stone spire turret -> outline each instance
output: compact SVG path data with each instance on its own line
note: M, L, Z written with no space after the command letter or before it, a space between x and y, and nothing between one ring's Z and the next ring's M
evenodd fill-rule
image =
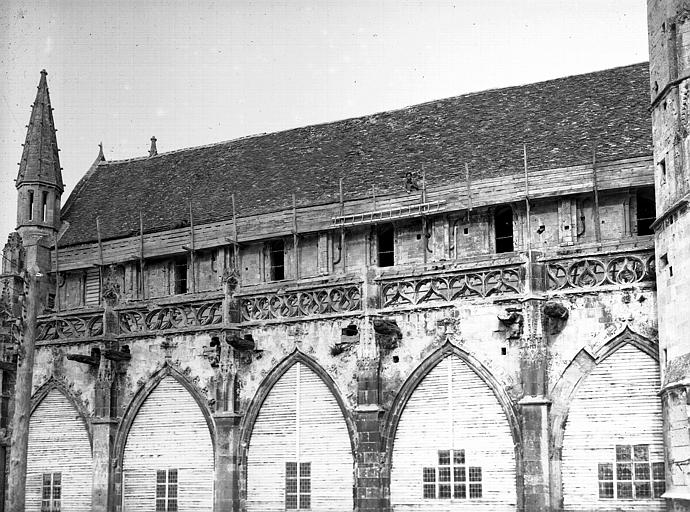
M47 82L47 72L42 70L37 93L30 117L16 184L19 193L18 204L17 224L20 231L26 228L45 234L59 229L60 198L64 189L58 152L58 148Z

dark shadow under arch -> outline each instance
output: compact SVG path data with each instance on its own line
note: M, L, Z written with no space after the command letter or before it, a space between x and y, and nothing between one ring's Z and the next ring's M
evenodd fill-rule
M35 411L45 398L52 390L56 390L62 394L74 408L77 412L79 417L85 428L90 444L91 450L93 450L93 436L89 419L90 415L86 406L74 393L72 393L64 383L51 376L47 381L38 388L31 398L31 409L30 414L32 417Z
M315 373L327 387L338 403L344 420L346 424L351 445L351 451L354 462L357 448L357 432L354 419L347 407L335 383L328 373L313 359L297 349L278 363L262 381L243 418L240 429L239 444L237 448L239 466L243 467L242 480L246 480L246 460L253 428L261 408L272 388L289 369L297 363L302 363Z
M157 372L143 385L137 391L125 410L117 432L113 450L115 455L117 469L121 471L125 447L128 435L135 419L140 409L150 395L165 377L171 376L189 392L196 402L207 423L215 455L216 448L216 430L212 416L205 399L191 382L178 370L166 363L161 369Z
M563 372L557 382L552 389L550 394L552 402L549 414L549 420L551 435L550 447L551 469L551 492L552 504L559 510L563 509L562 481L562 469L561 465L563 441L570 405L575 397L580 386L598 365L613 355L620 349L628 345L635 347L658 363L659 359L658 343L638 334L627 326L607 341L596 353L592 354L584 348L580 350Z
M444 359L451 356L455 356L461 359L492 390L505 414L508 421L514 444L515 456L516 490L517 510L522 510L522 496L523 478L520 469L522 465L523 453L520 422L516 407L501 385L480 361L465 351L447 341L443 346L427 357L412 373L405 382L396 396L391 408L384 420L384 433L382 441L385 455L385 466L390 474L395 437L400 419L409 400L423 379Z

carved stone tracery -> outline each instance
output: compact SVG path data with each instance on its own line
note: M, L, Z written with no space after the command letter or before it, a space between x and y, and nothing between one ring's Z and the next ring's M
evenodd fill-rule
M414 305L430 302L447 302L470 297L484 297L512 293L517 294L522 291L523 286L522 267L517 265L515 266L475 271L459 271L424 277L413 276L405 278L394 279L386 278L381 280L381 302L383 307Z
M575 288L589 288L610 285L624 285L651 281L655 280L654 259L654 252L646 251L641 253L631 254L597 255L546 262L546 285L548 290L555 290Z

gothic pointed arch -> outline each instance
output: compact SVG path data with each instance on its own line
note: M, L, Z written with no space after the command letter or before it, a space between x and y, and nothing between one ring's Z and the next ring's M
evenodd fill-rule
M516 406L500 383L478 359L461 348L448 342L432 353L412 372L399 391L385 420L383 438L386 468L390 476L389 491L393 510L400 506L423 510L433 505L434 498L478 499L470 505L478 510L521 510L523 482L520 469L522 462L522 444L520 424ZM469 471L482 473L482 465L489 485L465 485ZM454 484L442 484L441 475L445 470L458 477ZM474 439L491 438L493 442L486 444L476 443ZM438 410L436 406L448 407L448 414ZM503 482L497 488L494 484L499 480ZM432 472L435 480L430 484Z
M164 378L170 376L186 389L197 404L206 421L211 437L214 449L216 441L215 426L212 415L205 398L193 383L180 371L166 362L163 367L150 377L136 392L125 410L116 435L115 446L116 461L120 466L122 463L122 458L127 438L135 418L145 401L158 386Z
M91 493L83 491L91 487L93 468L93 442L88 412L82 401L69 388L65 382L51 377L33 395L29 426L26 465L26 511L38 511L48 508L86 512L91 510Z
M210 509L213 505L213 485L215 466L215 425L203 394L187 376L167 363L138 389L125 411L116 436L114 451L115 461L115 480L120 482L117 493L116 500L129 510L145 510L152 509L201 511Z
M55 390L62 394L78 413L78 416L85 429L88 436L91 448L93 444L91 425L89 419L90 415L86 406L82 400L75 394L74 394L64 382L51 376L48 380L41 385L33 394L31 400L31 416L40 405L51 391Z
M623 347L629 345L636 348L658 362L659 358L658 344L650 339L640 335L627 325L608 340L593 354L584 347L580 350L563 372L550 393L552 402L550 410L550 418L552 437L552 446L551 453L560 457L564 432L564 428L568 415L569 405L579 386L595 367L610 357Z
M581 349L570 362L552 388L550 395L552 403L549 413L549 419L551 434L550 447L551 459L551 488L552 502L562 509L567 506L564 500L564 442L568 428L577 428L569 425L571 418L571 411L580 391L588 389L588 379L603 372L607 374L605 379L613 385L619 379L606 368L615 362L612 358L624 351L620 365L632 364L629 360L633 357L639 358L642 365L650 366L648 373L654 373L653 367L656 367L657 378L659 357L658 344L654 341L637 333L626 325L610 338L598 349L593 353L586 348ZM654 384L647 384L648 389L647 398L651 403L656 401L656 391L658 387ZM636 368L628 372L629 378L642 379L642 369ZM615 408L618 404L616 398L612 398L610 408ZM590 415L595 414L594 405L589 405Z
M243 500L248 512L284 509L352 510L354 506L355 425L352 417L333 379L315 360L296 349L276 365L260 384L242 421L237 450Z
M453 355L458 357L478 375L489 387L495 395L505 413L509 423L515 447L516 460L521 460L522 454L522 448L521 431L516 406L505 391L503 387L480 361L467 352L447 341L443 346L432 353L415 369L405 382L396 396L390 410L385 419L384 434L386 465L389 466L392 454L395 436L401 414L416 388L432 369L438 365L445 358Z
M320 378L333 395L339 406L348 429L352 452L354 454L356 450L356 442L357 438L355 421L335 383L328 373L313 359L296 348L293 352L278 363L262 381L243 418L241 426L241 434L239 442L239 460L241 464L245 465L247 451L253 428L261 408L271 390L284 374L293 366L298 363L304 364Z

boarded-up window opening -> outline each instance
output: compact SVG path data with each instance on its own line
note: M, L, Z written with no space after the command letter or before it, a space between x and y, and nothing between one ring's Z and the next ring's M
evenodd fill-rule
M664 462L649 462L649 445L644 445L616 445L615 449L616 455L615 471L614 464L610 462L598 464L599 499L634 499L639 500L660 498L665 491L665 467Z
M34 200L34 191L30 190L28 192L28 200L29 198L28 207L28 217L29 221L33 221Z
M496 253L512 252L514 250L513 231L513 212L511 206L507 206L497 210L494 217Z
M378 227L377 234L378 260L378 267L385 267L394 266L395 262L394 252L394 238L395 232L393 224L385 224Z
M656 209L655 205L654 190L650 188L636 190L636 210L637 232L638 236L647 235L652 235L653 233L651 226L655 219Z
M174 259L174 294L182 294L187 293L187 273L188 269L187 256L181 256Z
M84 288L84 304L88 306L96 306L100 304L100 268L90 268L85 271Z
M41 512L59 512L61 509L61 475L60 471L55 473L43 473L42 493Z
M311 509L311 462L286 462L285 467L285 508L290 510L303 509ZM299 476L297 470L299 465Z
M270 276L270 280L274 281L285 280L285 249L284 242L282 239L273 241L269 245Z
M477 466L466 466L465 453L464 449L458 450L438 450L438 467L424 467L422 476L423 486L423 499L468 499L482 498L482 468Z
M178 504L177 500L178 494L178 474L177 469L169 469L167 470L157 470L156 481L156 512L178 512Z

